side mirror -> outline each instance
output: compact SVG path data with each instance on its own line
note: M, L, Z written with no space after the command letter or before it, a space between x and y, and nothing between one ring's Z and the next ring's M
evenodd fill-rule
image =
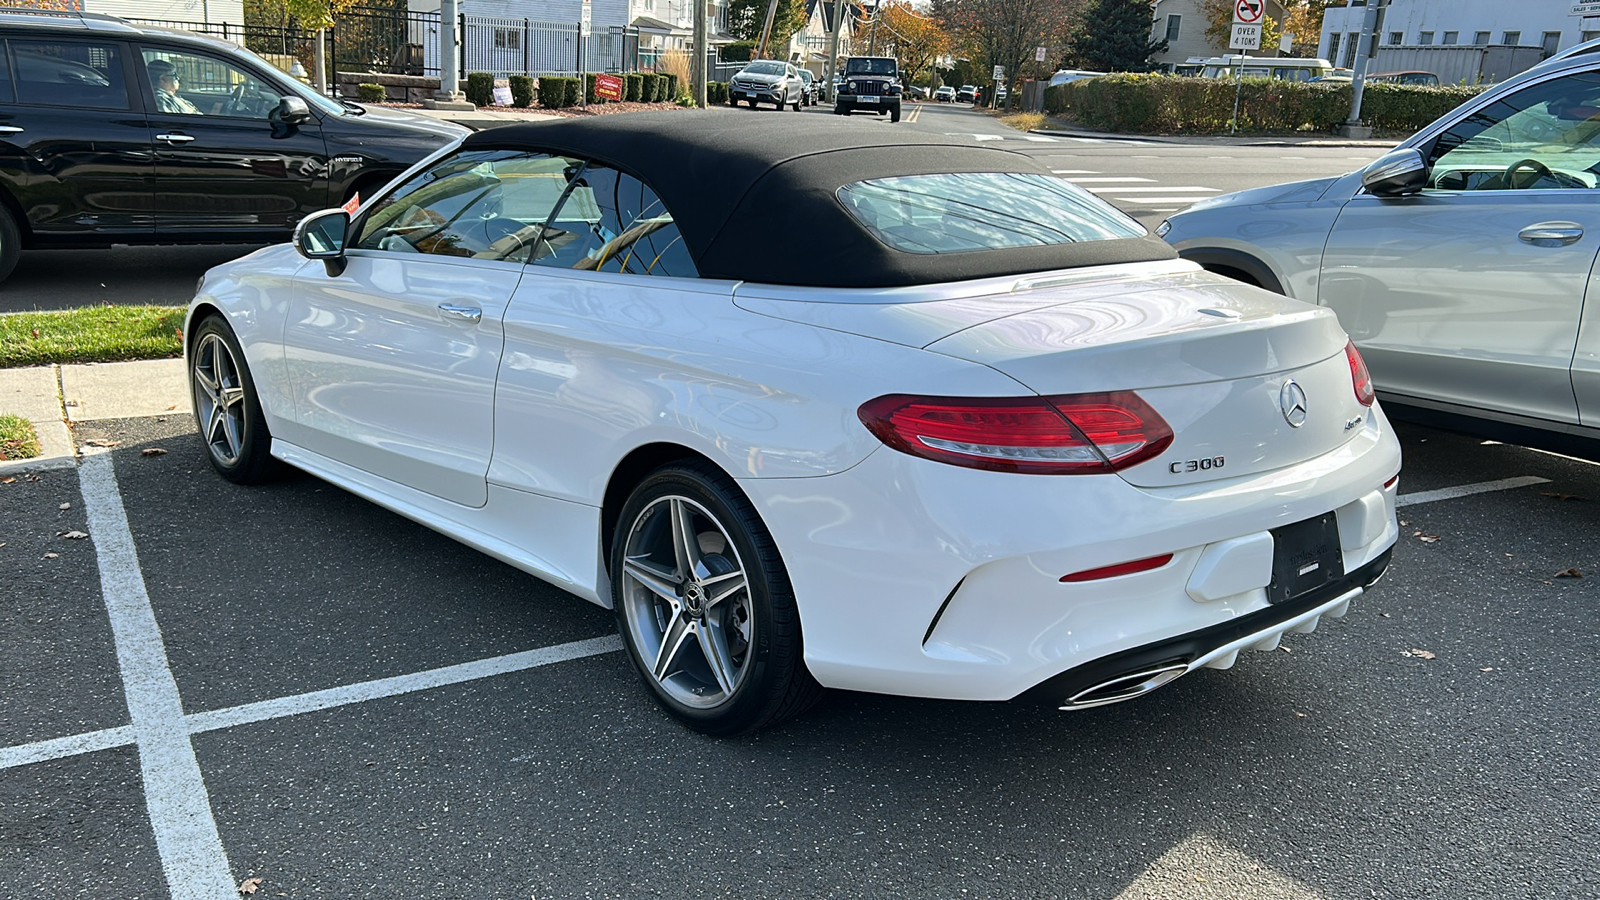
M310 120L311 114L308 105L304 99L294 96L282 96L275 111L275 118L286 124L298 124Z
M1368 166L1362 173L1362 185L1369 192L1380 197L1395 197L1416 193L1426 186L1428 169L1420 151L1414 148L1401 148L1389 152Z
M344 257L346 239L350 223L350 214L342 209L330 209L317 212L303 219L295 228L293 240L297 250L301 255L309 259L333 260Z

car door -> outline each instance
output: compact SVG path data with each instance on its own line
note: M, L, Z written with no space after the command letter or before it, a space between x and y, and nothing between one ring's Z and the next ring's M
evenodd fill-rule
M290 125L275 120L278 103L284 92L270 78L223 56L164 45L143 45L141 52L156 153L155 161L157 233L175 237L204 233L230 239L275 239L286 235L300 218L330 205L327 148L317 118Z
M25 39L12 36L0 57L0 114L0 176L13 192L38 244L108 239L141 240L151 235L153 155L150 130L136 94L129 89L135 77L127 45L117 41L73 38Z
M480 507L487 501L486 477L495 430L494 388L503 345L503 314L531 255L550 252L545 226L566 184L568 161L542 154L513 151L471 151L447 156L368 205L354 222L343 268L308 265L296 276L284 332L285 363L297 418L292 440L307 449L372 474L465 506Z
M1427 187L1414 196L1387 198L1358 194L1341 211L1329 236L1322 263L1319 301L1334 309L1365 355L1377 386L1390 394L1566 423L1579 421L1571 371L1580 321L1600 239L1600 77L1592 71L1544 79L1461 117L1420 149L1430 166Z

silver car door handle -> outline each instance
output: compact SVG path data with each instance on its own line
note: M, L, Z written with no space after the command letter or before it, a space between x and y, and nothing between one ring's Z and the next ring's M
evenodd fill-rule
M445 303L438 306L439 310L448 317L457 318L476 323L480 321L482 316L482 308L461 306Z
M7 125L0 125L0 133L9 134L22 133L25 129L19 126Z
M172 143L185 143L195 141L195 137L179 133L172 133L170 134L160 134L156 135L156 139Z
M1569 222L1545 222L1528 226L1519 232L1519 238L1525 242L1543 246L1565 246L1576 242L1584 236L1584 230L1578 224Z

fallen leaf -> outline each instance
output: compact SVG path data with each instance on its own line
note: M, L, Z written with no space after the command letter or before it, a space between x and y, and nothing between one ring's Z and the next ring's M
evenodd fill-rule
M147 457L165 455L168 451L161 448L146 448L141 451L141 455Z
M239 886L238 891L240 895L252 895L259 889L262 883L262 879L258 877L245 879Z
M1553 577L1560 578L1579 578L1583 577L1583 573L1579 570L1575 568L1569 568L1556 573Z
M40 337L40 333L38 329L31 329L31 333L33 338L37 339Z
M1307 717L1305 713L1297 711L1294 712L1295 717L1303 718Z
M1409 526L1410 522L1401 519L1398 523L1400 527L1405 527Z
M68 510L72 507L70 502L64 502L58 505L58 510Z
M1279 650L1286 653L1292 653L1292 649L1287 646L1280 645Z
M1434 543L1441 540L1440 536L1418 533L1417 536L1421 542L1428 543Z
M56 536L68 539L79 540L90 537L87 533L75 530L70 531L58 532Z
M1484 667L1479 670L1486 673L1494 671L1494 667Z
M53 552L49 552L44 555L43 559L55 559L59 557L59 554Z
M1385 612L1380 612L1379 615L1384 618L1392 618L1392 614Z
M15 483L17 479L14 477L8 476L4 478L0 478L0 484L8 484Z
M92 439L85 442L87 446L100 447L106 447L106 448L119 446L122 442L120 440L100 439Z
M1562 501L1579 500L1585 499L1579 495L1557 492L1541 492L1540 496L1550 498L1557 499Z
M77 400L73 399L69 399L64 402L64 406L73 407L77 407L79 404Z
M172 404L174 405L169 405L167 408L168 411L174 410L178 407L176 404Z
M1409 655L1430 660L1436 658L1435 654L1425 650L1414 648L1406 652Z

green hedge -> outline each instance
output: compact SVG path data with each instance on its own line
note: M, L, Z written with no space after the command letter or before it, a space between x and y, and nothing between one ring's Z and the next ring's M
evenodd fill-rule
M363 102L372 103L378 103L386 100L386 89L382 84L362 83L357 86L357 99Z
M467 75L466 99L480 107L493 106L494 75L490 73L472 72Z
M747 62L753 59L754 52L756 48L756 42L752 40L743 40L724 45L719 52L719 59L724 62Z
M583 83L577 76L563 77L564 90L564 106L571 107L578 106L582 98Z
M534 80L531 76L523 75L511 75L508 79L513 98L514 105L521 108L532 107L534 100Z
M624 80L624 92L623 101L628 102L639 102L641 95L643 79L642 75L638 73L628 73L623 76Z
M1052 115L1064 115L1087 126L1128 133L1228 133L1238 89L1239 132L1331 131L1348 118L1351 90L1350 84L1297 82L1249 77L1240 84L1228 79L1192 78L1157 75L1112 75L1056 86L1045 91L1045 111ZM1367 124L1385 131L1412 132L1433 121L1485 89L1480 86L1419 86L1376 83L1365 86L1361 119Z
M587 102L591 104L608 102L605 98L598 97L595 92L598 73L585 73L585 89Z
M547 108L563 108L577 105L579 97L580 83L576 77L552 76L547 75L539 77L538 92L540 106Z
M662 99L668 102L677 102L681 96L678 75L673 73L666 73L662 76L665 80L665 93Z
M650 103L660 102L664 92L664 77L651 73L644 73L642 77L641 102Z
M713 104L722 104L727 102L728 98L728 84L723 82L707 82L707 93L706 100L708 105Z

